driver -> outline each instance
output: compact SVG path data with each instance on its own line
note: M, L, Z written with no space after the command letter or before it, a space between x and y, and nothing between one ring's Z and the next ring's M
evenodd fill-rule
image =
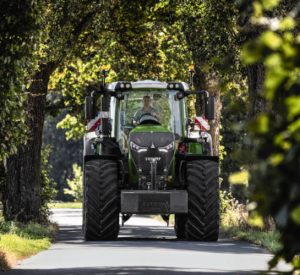
M159 120L160 120L159 114L157 110L151 106L151 100L150 96L147 95L143 97L143 107L135 113L134 118L134 120L139 121L144 114L149 114Z

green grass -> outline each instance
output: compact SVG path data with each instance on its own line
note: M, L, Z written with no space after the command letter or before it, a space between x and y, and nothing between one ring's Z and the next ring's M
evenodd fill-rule
M17 259L22 259L28 257L37 253L42 250L47 249L51 244L51 242L49 238L45 237L46 238L36 239L30 239L18 236L19 235L13 234L5 234L0 237L0 249L5 252L14 254L15 255Z
M267 249L268 250L272 253L276 253L281 247L279 241L279 232L275 230L265 231L259 229L253 228L243 229L236 227L222 227L221 229L222 235L236 239L248 241L252 243L256 244Z
M26 225L14 222L6 222L0 217L0 269L7 269L13 266L16 262L16 261L33 255L49 247L54 239L54 236L57 230L57 226L55 224L51 224L43 225L35 223L30 223Z
M81 209L82 207L82 202L52 202L54 203L49 203L48 206L50 208L58 209L60 208L64 208Z

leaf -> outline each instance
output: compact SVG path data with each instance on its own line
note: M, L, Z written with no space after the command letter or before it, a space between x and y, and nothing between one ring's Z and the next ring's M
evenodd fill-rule
M278 5L279 1L280 0L262 0L263 7L267 10L270 10L274 8Z
M251 42L247 42L243 47L241 53L241 60L247 65L253 64L257 62L261 59L262 55L261 54L261 48L259 44L257 43Z
M249 177L249 172L245 170L242 171L234 173L229 176L229 180L230 184L241 184L248 185Z
M297 206L297 207L292 210L291 215L292 220L296 223L300 225L300 205Z
M290 120L299 115L300 113L300 96L291 96L286 99L285 100L285 104L287 108L288 112L288 119Z
M255 211L253 211L250 215L248 219L248 223L250 226L262 228L264 227L263 217Z
M279 35L274 32L270 31L266 31L260 36L260 40L262 44L271 49L274 50L278 49L282 44L282 39Z
M281 19L280 26L280 30L284 31L289 30L293 30L295 28L296 24L295 20L292 17L288 16L289 17L285 17L282 21Z
M260 134L264 134L268 132L269 128L269 117L265 114L259 114L256 119L252 121L249 125L250 130L256 133Z

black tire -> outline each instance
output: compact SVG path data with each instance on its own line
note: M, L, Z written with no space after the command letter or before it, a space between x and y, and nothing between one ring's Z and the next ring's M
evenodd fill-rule
M187 179L188 201L188 212L185 230L185 235L188 240L207 241L217 241L219 233L219 195L218 172L218 163L210 160L195 160L187 163Z
M177 236L177 239L181 240L185 239L185 234L186 218L187 218L186 214L175 214L175 223L174 227L176 236Z
M83 212L83 232L85 240L89 241L102 240L113 240L117 238L119 231L119 204L120 206L117 173L117 163L113 161L96 159L97 160L91 160L85 163L84 168L84 189Z

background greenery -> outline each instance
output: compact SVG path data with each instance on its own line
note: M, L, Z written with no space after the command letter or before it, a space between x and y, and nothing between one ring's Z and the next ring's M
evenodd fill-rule
M216 119L210 124L214 145L214 153L220 156L221 188L231 192L242 205L241 215L231 220L232 215L226 216L229 210L223 212L223 221L232 228L249 229L247 225L279 235L280 246L273 250L276 255L270 267L274 266L279 259L285 259L299 269L300 235L300 171L300 120L299 69L300 63L299 2L291 0L239 0L207 0L89 1L82 0L4 1L0 4L1 17L0 30L0 60L3 65L0 70L0 183L2 195L7 195L9 186L23 187L27 190L35 190L37 201L33 212L21 217L11 212L8 219L21 219L25 224L38 217L40 221L46 217L49 198L64 200L80 200L78 194L64 195L68 178L71 192L75 190L81 176L77 173L81 164L82 144L80 140L84 132L83 101L93 86L99 84L101 65L110 66L108 82L118 80L158 79L164 81L189 81L188 64L195 64L194 85L195 89L207 89L216 99ZM192 97L189 102L190 115L201 114L203 103L198 97ZM24 192L19 208L24 208L32 198L32 194ZM23 179L16 177L22 170L33 176ZM3 196L4 203L12 203L12 197ZM40 97L45 104L38 104L33 96ZM77 164L75 171L75 179L72 170L72 164ZM40 88L36 90L36 83L43 83ZM228 199L226 204L231 205L232 200ZM57 196L52 190L58 190Z

